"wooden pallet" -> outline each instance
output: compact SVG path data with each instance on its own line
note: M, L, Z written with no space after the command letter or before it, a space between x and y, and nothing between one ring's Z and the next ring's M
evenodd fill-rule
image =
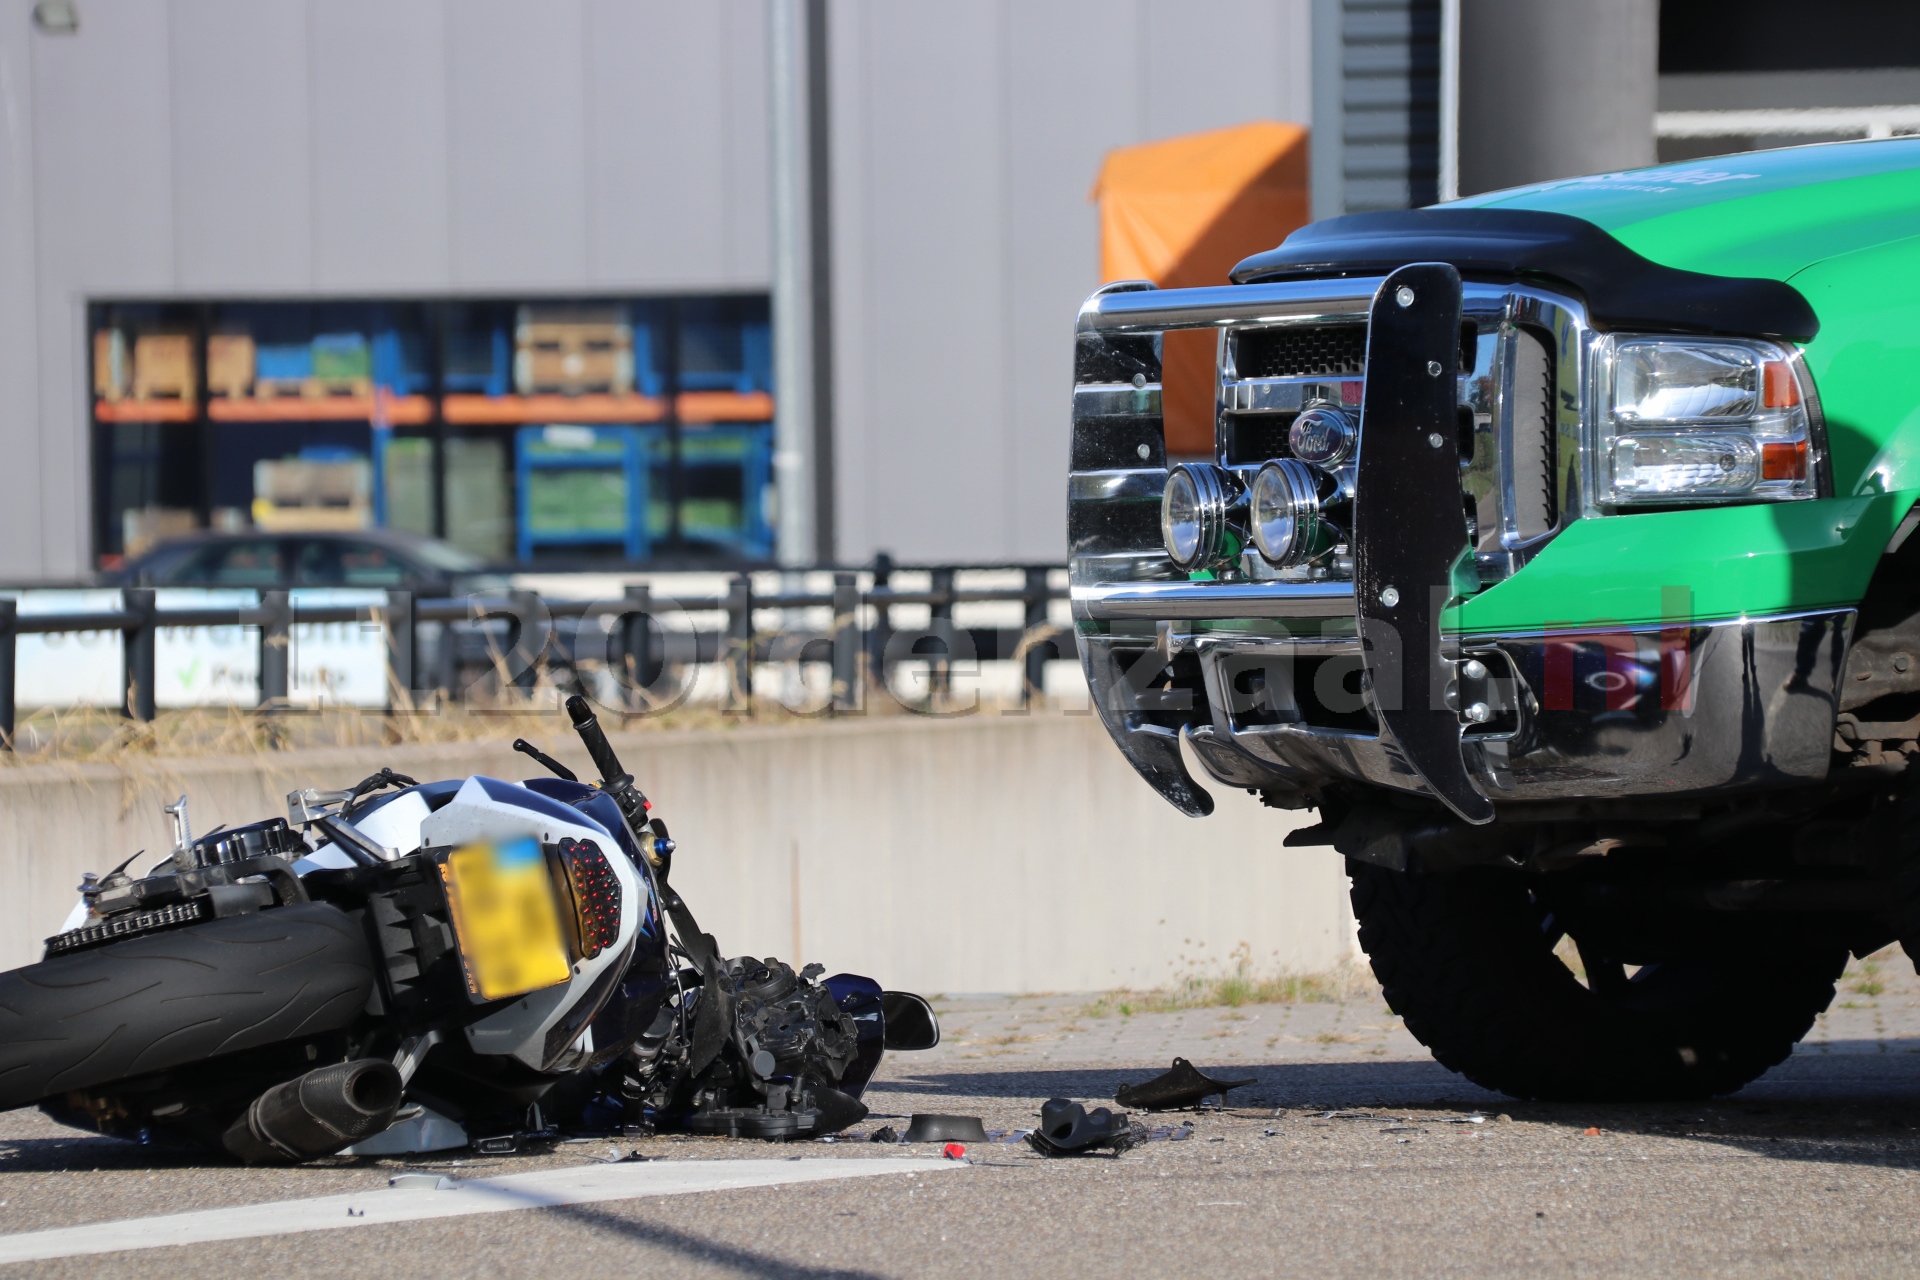
M268 531L357 529L371 525L371 468L366 460L327 462L300 459L262 460L254 465L253 523Z
M192 335L173 333L151 333L138 336L134 344L132 398L136 400L176 399L188 402L196 399L198 390L194 345Z
M253 397L263 400L290 399L324 400L337 397L372 397L372 383L370 378L362 377L333 378L310 376L305 378L287 379L260 378L254 381Z
M207 375L209 394L214 397L238 399L249 395L254 378L256 353L253 337L245 334L213 334L208 337L207 358Z
M131 364L124 331L117 329L103 329L95 332L93 340L93 372L94 392L97 398L109 402L117 402L127 396L131 372Z
M515 385L520 395L545 394L578 395L626 395L634 389L633 331L622 307L521 307L516 323Z

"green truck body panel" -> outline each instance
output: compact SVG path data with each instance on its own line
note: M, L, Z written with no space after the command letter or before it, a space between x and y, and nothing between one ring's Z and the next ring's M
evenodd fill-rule
M1784 280L1826 258L1920 234L1920 138L1797 147L1540 184L1469 198L1449 207L1521 208L1563 213L1593 222L1642 255L1675 268L1732 276L1756 276Z
M1920 494L1906 492L1798 502L1612 516L1575 521L1521 572L1463 602L1444 623L1447 630L1479 634L1634 627L1850 607L1863 596L1873 569L1905 511Z
M1639 254L1670 267L1719 275L1776 278L1798 287L1820 318L1820 332L1802 349L1825 416L1835 498L1821 501L1600 517L1575 521L1522 571L1453 610L1450 627L1472 632L1657 623L1685 587L1697 621L1788 613L1857 603L1896 526L1920 496L1920 138L1798 147L1548 183L1474 197L1452 206L1522 208L1569 214L1596 223Z

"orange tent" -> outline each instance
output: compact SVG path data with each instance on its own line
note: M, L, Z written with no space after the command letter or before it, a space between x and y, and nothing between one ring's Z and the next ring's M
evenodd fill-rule
M1260 121L1110 151L1092 192L1100 211L1103 280L1147 278L1166 288L1226 284L1229 269L1246 256L1272 247L1309 220L1307 128L1293 124ZM1168 453L1178 455L1208 455L1214 451L1213 394L1215 335L1208 330L1168 333L1163 350L1163 406Z

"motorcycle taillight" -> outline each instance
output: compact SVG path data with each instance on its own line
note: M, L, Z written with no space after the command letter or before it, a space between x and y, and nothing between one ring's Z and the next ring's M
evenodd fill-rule
M580 950L583 958L590 960L617 943L621 931L622 889L619 879L605 854L592 841L579 841L568 838L560 841L560 858L573 899Z

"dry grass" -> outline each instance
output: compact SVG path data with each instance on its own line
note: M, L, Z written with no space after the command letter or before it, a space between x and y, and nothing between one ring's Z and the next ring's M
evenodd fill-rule
M1244 943L1234 951L1224 971L1195 968L1169 987L1149 991L1121 990L1104 993L1080 1010L1082 1016L1095 1018L1218 1007L1237 1008L1244 1005L1336 1002L1357 999L1378 999L1380 989L1368 970L1354 963L1320 973L1258 972L1252 962L1250 948Z
M0 752L0 767L53 763L111 763L131 759L240 755L307 748L416 745L496 741L504 744L521 735L547 748L573 737L558 691L537 689L527 696L480 705L457 702L393 712L340 707L274 709L206 707L160 711L154 721L143 724L106 709L38 708L20 715L11 752ZM715 703L688 703L664 710L631 715L599 708L601 722L610 730L661 731L710 730L818 722L822 715L795 712L774 698L755 698L750 710L728 710ZM861 716L906 714L891 699L877 698Z

